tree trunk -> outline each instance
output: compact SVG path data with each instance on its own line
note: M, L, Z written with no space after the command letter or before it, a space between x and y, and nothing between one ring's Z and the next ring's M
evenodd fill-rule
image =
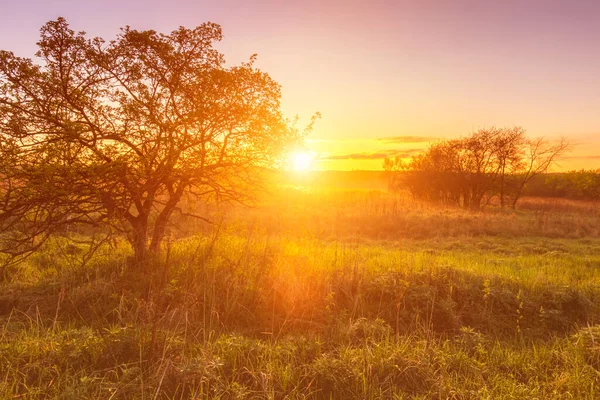
M472 189L471 194L469 209L472 211L479 211L481 208L481 204L484 196L484 192L483 192L476 188L477 189Z
M169 200L165 205L163 209L159 214L155 223L150 246L150 252L156 256L160 254L161 250L162 243L164 239L166 231L168 221L171 215L179 201L181 197L182 190L178 190Z
M512 202L512 204L511 206L514 211L516 208L517 203L521 196L521 190L518 190L516 194L515 192L515 196Z
M505 167L503 164L501 173L500 190L500 198L501 208L504 209L505 205L504 191L505 187Z
M156 256L160 255L163 240L164 240L168 218L172 212L168 212L168 214L163 214L162 211L157 220L154 229L150 246L150 253Z
M464 192L463 190L463 201L462 208L466 210L470 209L471 206L469 205L471 204L470 200L470 196L469 192L465 190Z
M147 218L139 217L132 225L132 238L131 242L134 252L134 257L133 262L136 267L144 270L151 254L148 247L148 233Z
M519 186L515 193L515 195L511 205L513 210L515 210L518 201L522 195L523 190L525 186L526 182L525 182L520 185Z
M479 211L481 208L481 204L483 197L478 195L473 199L472 200L470 206L470 210L475 211Z

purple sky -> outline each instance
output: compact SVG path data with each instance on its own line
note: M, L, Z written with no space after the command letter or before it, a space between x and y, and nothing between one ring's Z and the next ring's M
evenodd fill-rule
M375 157L344 158L344 154L376 154L396 149L397 143L374 140L385 136L438 137L457 137L480 127L521 125L533 136L567 136L579 144L562 168L600 168L600 1L507 0L501 1L440 0L436 1L223 1L114 1L95 2L69 0L23 1L0 0L0 47L24 56L33 55L41 24L64 15L73 28L111 39L123 25L168 32L180 25L192 27L208 20L222 24L225 38L219 46L231 63L238 63L254 53L259 53L258 65L283 85L284 111L290 115L300 114L305 120L317 110L323 114L307 146L333 161L321 161L324 169L380 168L382 160ZM418 140L413 147L424 146Z

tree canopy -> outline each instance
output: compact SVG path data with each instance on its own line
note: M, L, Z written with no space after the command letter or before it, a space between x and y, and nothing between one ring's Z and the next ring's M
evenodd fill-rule
M26 254L42 244L46 238L69 224L87 224L124 233L132 244L137 262L159 253L171 215L177 211L184 196L245 202L261 182L260 170L277 164L288 147L302 136L282 115L280 108L280 86L267 74L254 67L254 55L248 62L230 67L225 64L224 56L214 46L222 37L220 25L205 23L193 29L181 27L169 34L123 28L114 41L107 42L100 37L88 38L84 32L74 32L63 17L42 26L36 59L21 58L8 51L0 51L0 231L0 250L13 255Z
M570 149L570 144L565 139L552 143L542 138L531 139L526 136L524 128L518 127L499 128L481 129L464 138L442 141L435 143L422 153L405 162L400 158L384 160L383 168L390 173L390 185L392 189L402 186L408 188L414 196L429 200L457 204L466 209L478 210L494 197L498 197L503 208L508 199L514 209L525 188L532 178L547 171L558 158Z

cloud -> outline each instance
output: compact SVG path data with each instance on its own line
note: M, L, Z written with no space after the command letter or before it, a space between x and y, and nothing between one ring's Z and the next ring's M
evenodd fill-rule
M398 156L402 158L410 157L415 153L423 151L421 149L411 149L407 150L388 150L371 153L358 153L339 155L332 155L323 157L320 159L327 160L366 160L383 159L387 157Z
M589 155L585 156L571 156L561 157L561 159L570 160L595 160L600 159L600 155Z
M393 136L380 138L377 140L389 143L420 143L431 142L440 140L442 139L437 137L415 136Z

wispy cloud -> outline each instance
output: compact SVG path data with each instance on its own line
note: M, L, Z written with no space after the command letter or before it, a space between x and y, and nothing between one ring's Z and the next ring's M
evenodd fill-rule
M600 159L600 155L588 155L584 156L568 156L562 157L562 159L569 160L596 160Z
M422 149L411 149L407 150L387 150L376 152L367 153L369 152L356 153L339 155L331 155L322 157L321 159L326 160L364 160L383 159L389 157L398 156L403 158L412 156L415 153L422 151Z
M389 137L382 137L377 140L388 143L423 143L436 141L442 139L437 137L417 136L393 136Z

